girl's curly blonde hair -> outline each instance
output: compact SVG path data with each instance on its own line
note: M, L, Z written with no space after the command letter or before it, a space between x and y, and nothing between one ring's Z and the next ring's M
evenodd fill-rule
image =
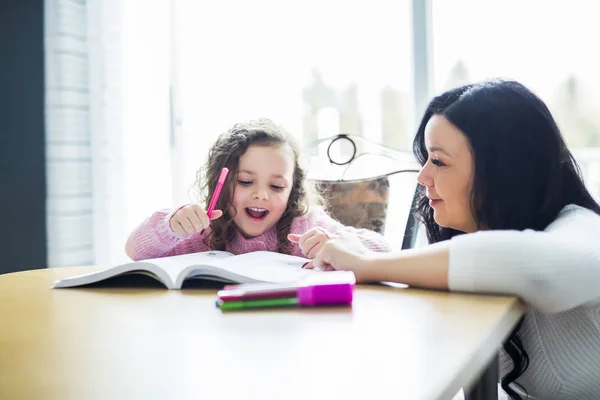
M277 252L290 254L291 246L287 238L293 219L306 214L310 205L323 204L323 199L315 189L314 185L307 182L305 170L301 167L299 161L300 155L298 146L288 132L268 119L260 119L244 123L238 123L226 132L220 135L209 151L208 158L204 166L197 171L195 187L198 189L206 209L215 189L219 177L223 167L227 167L230 171L215 208L223 211L223 216L211 222L211 233L204 238L204 242L209 248L217 250L225 250L225 245L234 238L236 228L231 214L233 193L237 179L239 159L250 146L288 146L292 149L294 158L294 167L293 182L286 209L276 225L277 239Z

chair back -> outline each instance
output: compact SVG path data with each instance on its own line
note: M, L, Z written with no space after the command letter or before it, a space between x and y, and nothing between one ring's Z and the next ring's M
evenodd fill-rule
M307 151L311 151L314 157L309 168L309 178L316 183L327 203L327 210L330 215L345 225L357 228L369 229L382 234L395 243L401 235L401 249L414 247L417 235L418 224L412 212L416 201L416 180L406 180L404 175L409 174L416 177L419 170L410 153L392 149L356 135L340 134L313 142ZM327 145L325 163L318 153L318 146ZM344 141L345 154L341 156L339 150L336 155L333 146L337 143L341 146ZM406 219L403 229L396 221ZM360 139L362 146L356 144ZM388 217L394 215L393 221Z

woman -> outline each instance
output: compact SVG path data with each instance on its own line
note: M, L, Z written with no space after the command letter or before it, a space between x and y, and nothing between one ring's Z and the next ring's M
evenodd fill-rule
M378 281L394 281L425 288L484 293L503 293L520 296L528 306L523 320L505 344L501 356L501 386L511 398L519 399L531 396L541 399L600 399L600 207L584 186L578 167L546 105L528 89L515 81L493 81L454 89L434 98L428 106L414 140L413 150L422 167L418 178L422 194L416 210L425 226L430 246L391 254L373 254L350 239L338 236L328 242L308 267L354 271L359 282Z

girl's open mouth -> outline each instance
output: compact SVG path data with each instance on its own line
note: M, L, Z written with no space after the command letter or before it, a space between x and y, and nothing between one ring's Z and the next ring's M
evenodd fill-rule
M268 215L269 211L265 209L261 208L252 207L248 207L246 208L245 209L246 213L251 219L256 220L262 220Z

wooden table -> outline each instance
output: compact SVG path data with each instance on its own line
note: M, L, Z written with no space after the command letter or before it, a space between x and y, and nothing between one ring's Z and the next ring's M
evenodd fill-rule
M357 287L353 308L261 310L223 314L214 306L215 290L193 289L178 291L154 288L49 289L55 279L93 270L88 267L36 270L0 276L0 399L7 399L213 399L347 399L352 398L449 399L461 388L473 384L495 355L500 345L522 314L523 305L516 298L466 295L375 285Z

